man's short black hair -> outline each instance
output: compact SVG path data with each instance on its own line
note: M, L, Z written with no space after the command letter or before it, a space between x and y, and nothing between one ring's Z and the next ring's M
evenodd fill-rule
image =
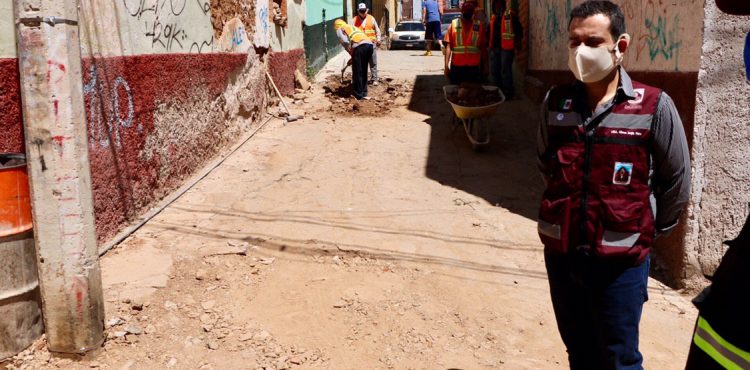
M502 11L503 13L506 9L506 1L504 0L494 0L492 4L492 10L493 12L498 5L500 6L501 13Z
M589 0L575 7L570 13L569 26L574 18L579 18L584 19L598 14L602 14L608 17L611 21L610 28L610 32L614 41L622 34L626 32L625 25L624 15L619 6L609 1L595 0Z

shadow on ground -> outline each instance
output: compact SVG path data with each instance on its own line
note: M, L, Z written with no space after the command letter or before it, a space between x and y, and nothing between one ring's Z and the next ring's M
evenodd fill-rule
M418 75L415 81L413 93L407 109L430 116L425 122L431 126L431 133L427 164L425 171L427 177L444 185L464 191L482 198L491 204L503 207L512 212L536 221L539 198L543 189L541 178L537 170L535 157L536 133L538 122L538 106L527 100L517 100L504 103L491 119L491 142L482 152L478 153L474 151L461 126L454 126L452 122L452 108L443 98L442 86L448 83L443 75Z

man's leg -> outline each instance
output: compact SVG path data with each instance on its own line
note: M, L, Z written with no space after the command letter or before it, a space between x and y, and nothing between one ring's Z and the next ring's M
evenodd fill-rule
M501 88L503 92L507 99L513 98L515 94L514 88L513 75L513 71L512 67L514 58L514 51L510 50L501 50L501 78L502 84Z
M355 98L360 99L364 98L365 94L365 89L367 85L367 81L366 76L367 72L366 65L366 58L364 69L365 76L363 80L362 74L363 66L362 59L364 59L364 51L365 45L361 45L353 49L352 58L352 77L354 94Z
M454 85L460 85L463 81L464 75L463 71L464 67L459 66L451 65L449 76L450 83Z
M599 282L598 293L595 299L595 308L592 320L596 323L601 361L599 368L605 370L641 370L643 358L639 350L639 326L643 305L648 298L647 288L650 260L646 259L641 265L627 268L620 268L605 264L597 265L594 275L595 282Z
M373 50L372 55L369 61L370 67L371 76L371 80L373 84L377 84L378 82L377 56L377 49L373 44Z
M545 253L545 261L549 282L551 298L559 332L568 352L569 365L571 370L598 370L595 352L596 344L595 340L596 334L591 324L591 291L585 283L587 273L585 265L576 262L577 260L585 257Z
M360 70L363 89L363 97L368 96L368 65L373 53L374 49L372 44L366 44L361 46L363 55L361 59L361 68Z
M489 63L490 81L492 85L496 86L502 90L502 80L501 69L502 63L500 49L494 48L490 50L489 59Z
M463 81L472 83L481 84L483 83L484 76L482 72L482 66L476 66L472 67L466 67L466 75Z
M426 56L430 56L431 54L432 45L432 41L435 36L434 31L431 29L432 27L430 22L427 22L426 25L425 41L426 47L426 51L424 55Z

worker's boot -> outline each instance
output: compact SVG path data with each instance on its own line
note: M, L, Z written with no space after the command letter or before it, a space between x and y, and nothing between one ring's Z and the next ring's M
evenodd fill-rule
M431 56L432 54L430 50L427 50L424 54L424 56Z

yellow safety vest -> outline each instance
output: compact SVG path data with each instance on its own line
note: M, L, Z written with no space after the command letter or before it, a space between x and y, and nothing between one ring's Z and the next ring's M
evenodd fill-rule
M368 38L365 33L354 27L348 24L342 25L342 29L349 39L350 43L354 44L355 43L359 43L368 40Z
M720 336L702 316L699 316L697 325L693 339L694 344L726 369L739 370L743 370L750 369L750 353L733 345Z

